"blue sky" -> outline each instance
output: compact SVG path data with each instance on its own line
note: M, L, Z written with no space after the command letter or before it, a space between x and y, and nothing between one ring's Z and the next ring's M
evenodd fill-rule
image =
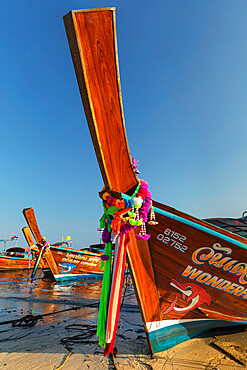
M102 210L98 193L103 185L86 122L71 59L63 22L63 15L74 9L84 9L115 6L117 10L117 31L121 82L127 134L131 153L139 162L140 177L148 181L154 199L200 218L213 217L239 217L247 208L246 196L247 116L247 2L243 0L176 0L140 1L118 0L114 1L42 0L1 0L0 23L1 56L0 61L0 107L1 117L0 174L0 237L6 237L12 233L20 235L19 244L26 245L21 234L21 227L26 226L21 210L26 207L34 207L42 234L51 242L59 241L62 236L71 235L74 248L82 248L99 241L99 235L96 230Z

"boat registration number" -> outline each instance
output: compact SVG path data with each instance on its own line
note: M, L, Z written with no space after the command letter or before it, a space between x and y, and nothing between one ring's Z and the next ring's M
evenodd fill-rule
M186 239L186 236L180 234L175 231L172 230L167 228L163 233L164 234L159 234L157 237L158 240L165 244L175 248L176 249L184 253L188 248L187 246L183 244Z

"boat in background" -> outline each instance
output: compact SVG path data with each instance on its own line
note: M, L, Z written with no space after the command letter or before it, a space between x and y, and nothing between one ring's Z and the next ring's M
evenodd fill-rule
M149 240L136 239L141 230L137 228L129 233L130 240L127 251L130 270L151 354L168 349L179 343L200 335L213 328L247 324L247 263L246 259L247 239L158 202L153 202L158 224L147 223L147 233L151 236ZM70 12L64 17L64 21L79 88L94 147L106 190L113 198L115 193L128 200L137 188L140 182L131 159L126 136L121 93L117 50L115 8L80 10Z
M34 267L35 261L35 256L31 253L30 248L24 248L19 246L15 246L9 248L4 252L0 254L0 271L6 271L13 270L11 271L20 270L27 270Z
M37 243L36 249L36 258L40 260L41 267L46 277L53 277L53 279L57 281L68 280L79 280L87 278L103 278L104 268L102 268L102 261L101 257L104 253L104 244L95 244L86 249L79 250L69 247L69 243L63 241L49 245L41 235L34 212L32 208L23 209L23 213L29 227L23 228L23 232L31 249L34 244L31 234L31 231Z
M56 245L59 243L55 243L50 245L50 250L56 263L58 267L58 274L54 274L55 281L68 280L79 280L87 278L102 279L103 277L104 269L101 269L101 256L104 252L104 245L94 245L84 249L79 250L62 245Z
M34 267L35 261L36 259L30 248L25 248L17 245L17 243L19 236L11 234L8 238L0 240L0 246L3 245L5 249L0 254L0 271L7 271L24 270L28 270ZM15 242L15 245L9 248L6 248L8 242Z
M228 231L239 235L245 238L247 238L247 216L245 216L246 212L244 212L241 218L212 218L204 219L204 221L224 229Z

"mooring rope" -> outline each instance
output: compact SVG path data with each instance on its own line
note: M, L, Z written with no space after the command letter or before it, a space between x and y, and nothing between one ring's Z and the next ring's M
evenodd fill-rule
M58 367L55 368L55 370L61 370L64 366L68 360L68 359L73 353L74 352L69 352L69 353L66 357L62 364Z
M60 340L61 344L68 346L69 345L75 343L98 343L98 339L97 341L90 341L90 340L96 333L97 326L93 325L86 325L73 324L66 326L65 329L70 330L76 330L82 333L73 336L67 337L65 337Z
M30 327L34 326L37 322L39 320L44 318L44 317L69 311L74 310L78 310L84 308L90 307L91 308L97 307L99 304L99 302L95 302L97 303L93 303L81 306L76 306L66 309L58 311L48 313L40 315L35 315L31 314L25 315L25 316L18 319L8 320L9 321L0 322L0 325L3 325L12 324L13 327L23 327L27 326Z

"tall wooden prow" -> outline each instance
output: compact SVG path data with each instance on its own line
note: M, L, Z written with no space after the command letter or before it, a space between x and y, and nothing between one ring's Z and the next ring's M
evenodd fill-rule
M64 16L64 21L81 97L83 104L95 151L103 179L106 188L111 190L126 193L137 186L138 179L134 170L127 141L125 127L120 82L117 50L116 33L115 8L72 11ZM144 241L136 241L133 231L127 253L133 280L145 329L145 323L152 320L152 311L149 306L156 307L156 312L160 312L158 294L154 283L154 277L148 243ZM135 243L141 243L142 258Z
M35 215L33 208L26 208L23 210L23 214L30 229L38 245L41 246L44 242L44 238L43 238L39 229ZM46 252L46 262L47 262L53 276L54 278L54 275L58 274L58 267L50 250L50 248L47 248L45 254ZM26 232L23 231L29 245L31 239L31 235L30 232L26 231Z
M115 21L115 8L108 9L99 9L84 11L72 11L64 17L64 20L75 70L86 116L97 158L106 188L112 189L115 191L127 191L136 185L138 181L135 173L132 169L132 163L127 142L125 128L120 85L117 52Z
M149 240L136 240L134 231L130 231L130 243L127 250L130 269L151 353L159 352L198 335L211 328L247 323L247 265L246 261L247 239L224 230L163 204L153 202L158 224L154 225L150 220L146 230L150 236ZM80 10L68 13L64 18L65 25L78 83L90 132L104 182L107 189L129 194L137 187L138 180L131 161L125 129L120 84L116 40L115 8L108 9Z

